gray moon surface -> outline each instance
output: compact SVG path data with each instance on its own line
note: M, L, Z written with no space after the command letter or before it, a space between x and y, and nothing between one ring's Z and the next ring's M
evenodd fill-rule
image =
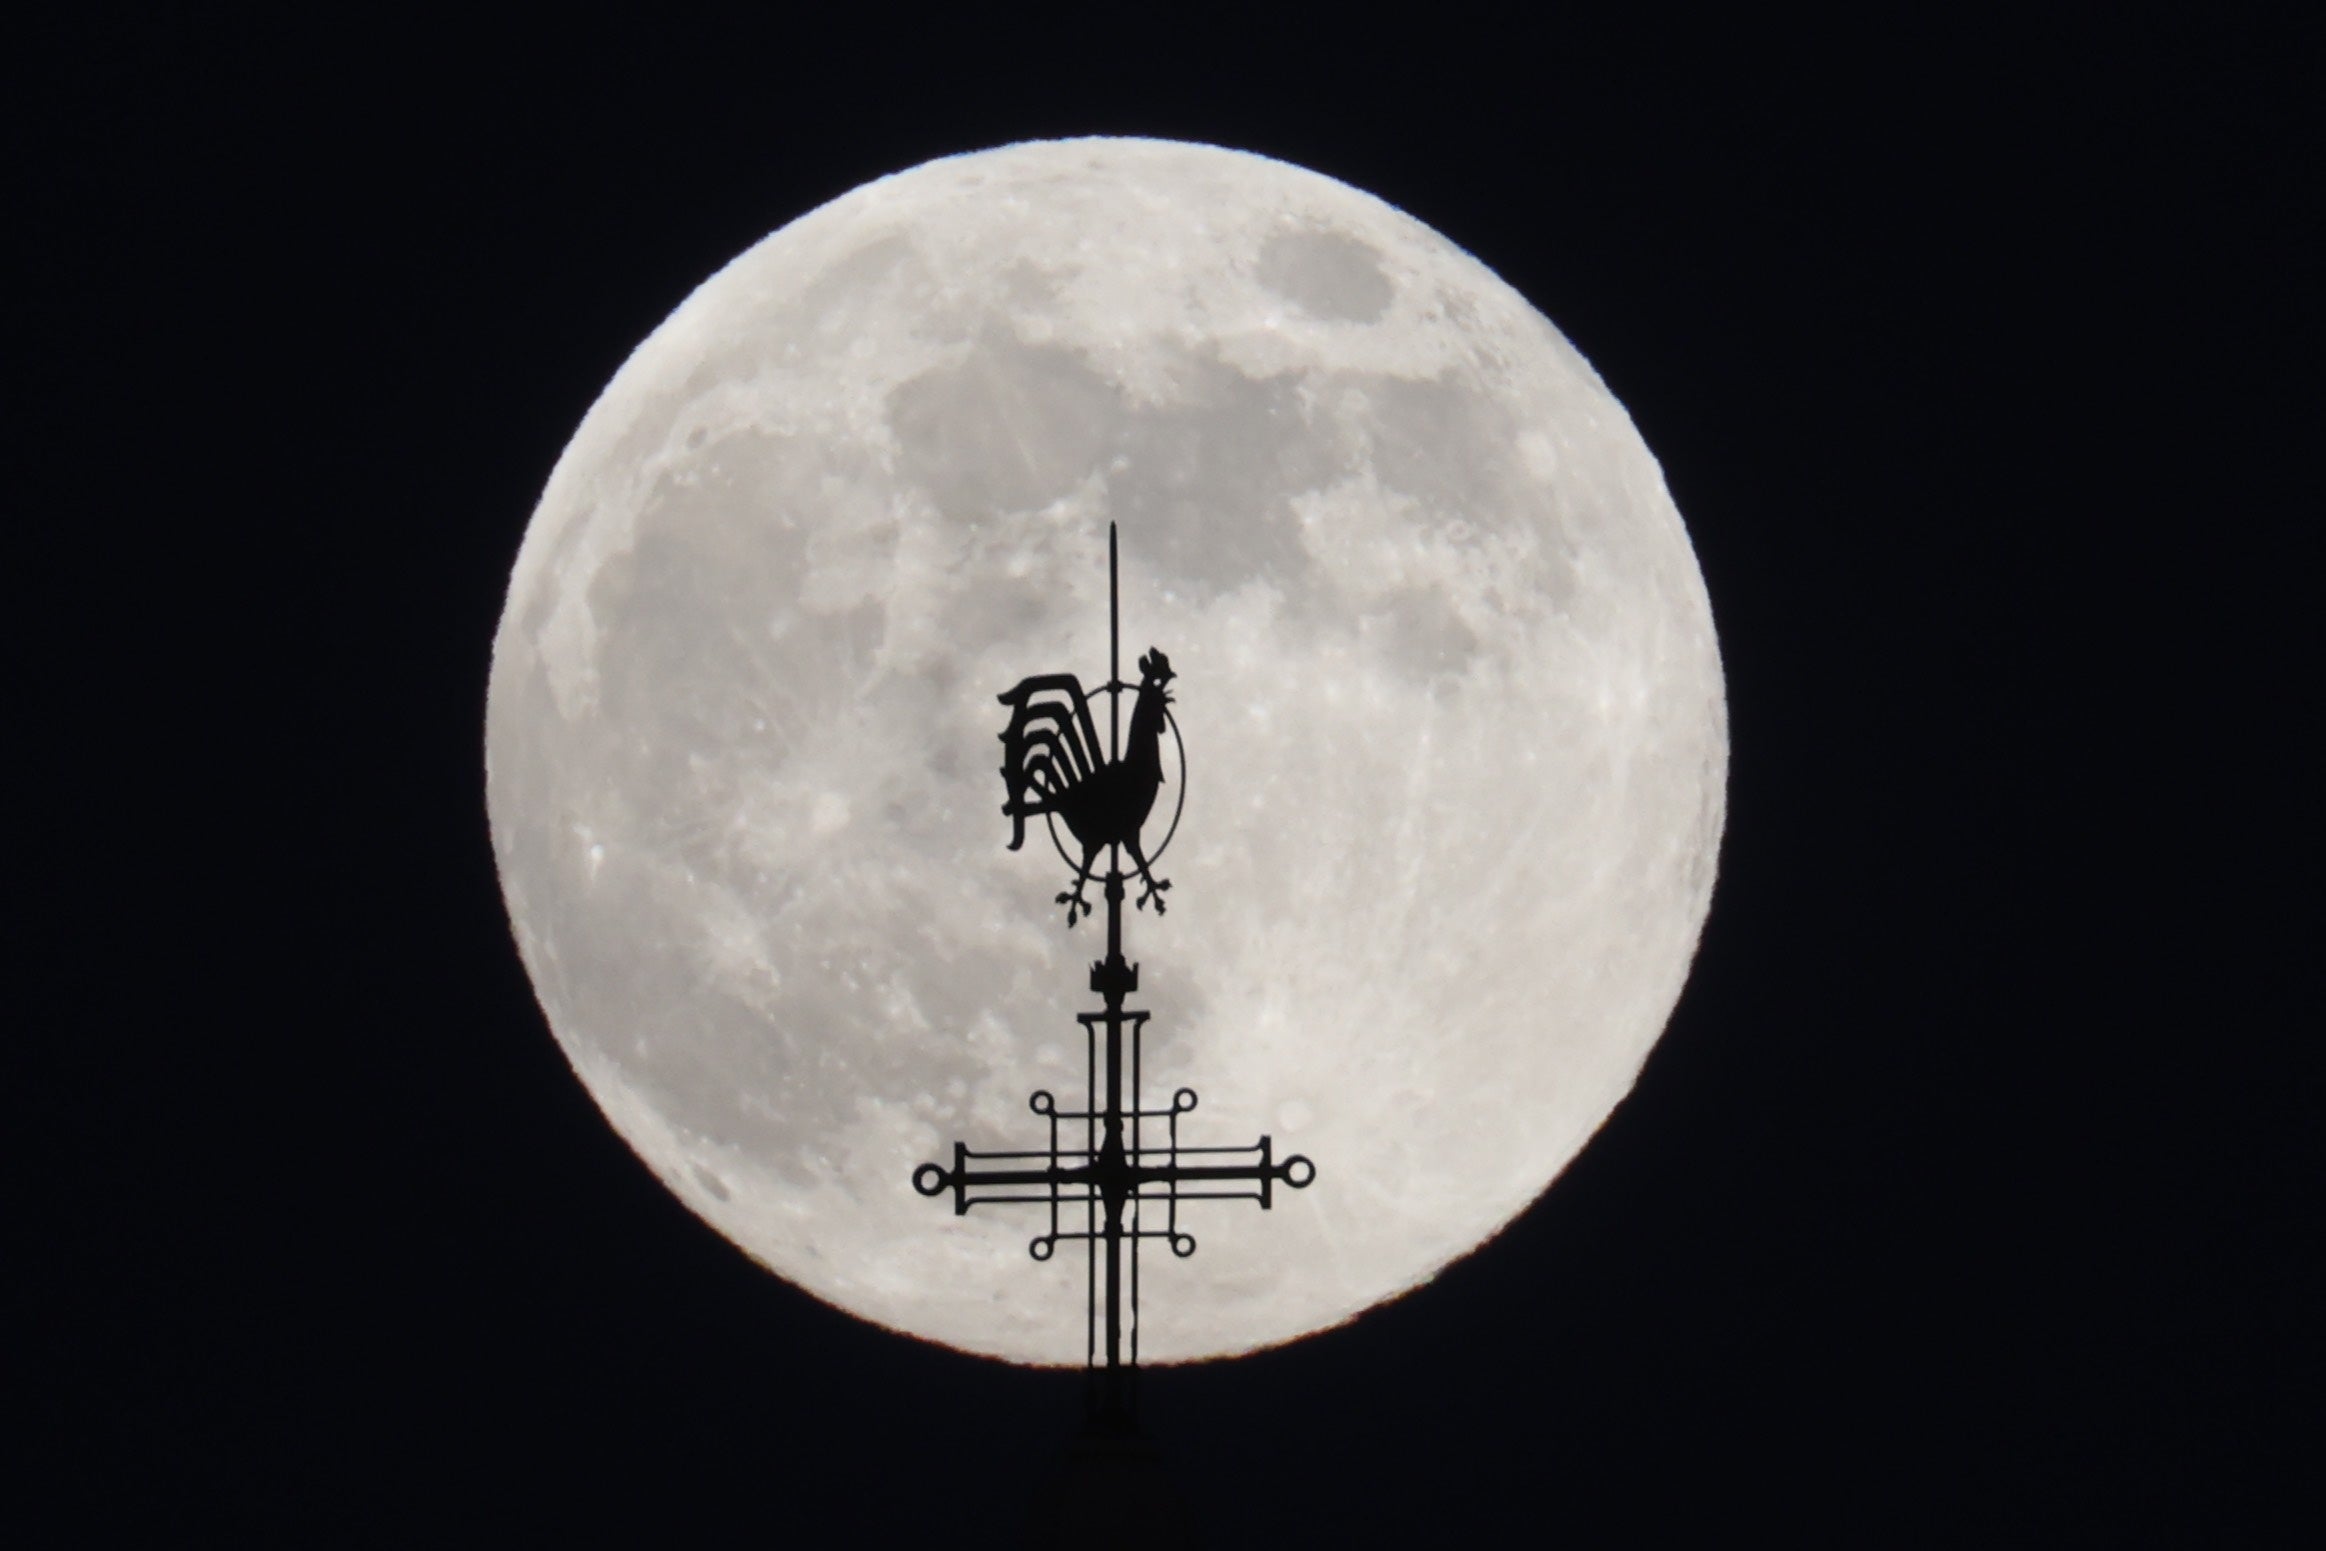
M1627 1093L1679 995L1709 903L1724 812L1727 718L1711 610L1687 535L1653 456L1601 379L1540 313L1458 246L1384 202L1311 171L1207 145L1104 139L1024 144L936 161L862 187L776 231L699 287L620 368L559 458L521 544L493 654L486 732L487 799L500 877L517 942L554 1036L613 1127L686 1205L764 1265L825 1301L896 1330L1017 1362L1083 1360L1083 1257L1030 1260L1031 1209L950 1210L913 1192L910 1171L952 1149L1040 1146L1032 1089L1080 1099L1087 967L1105 943L1051 902L1070 877L1035 825L1022 852L1005 850L997 694L1035 672L1106 678L1106 528L1120 525L1124 668L1151 645L1169 654L1188 764L1167 916L1126 910L1126 955L1141 965L1149 1093L1198 1090L1184 1142L1274 1142L1316 1161L1309 1190L1187 1208L1196 1255L1144 1257L1141 1346L1147 1361L1203 1359L1299 1338L1413 1287L1496 1232L1546 1189Z

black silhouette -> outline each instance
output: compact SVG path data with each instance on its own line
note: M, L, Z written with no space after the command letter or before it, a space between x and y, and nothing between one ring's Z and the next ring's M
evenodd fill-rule
M1068 925L1089 912L1082 885L1096 878L1106 903L1107 953L1090 967L1089 988L1104 998L1103 1010L1078 1014L1086 1045L1086 1105L1066 1110L1046 1089L1032 1094L1029 1107L1047 1122L1046 1146L1036 1150L978 1151L956 1142L951 1169L927 1162L913 1172L915 1190L932 1197L950 1192L957 1216L977 1205L1015 1202L1047 1207L1047 1226L1028 1246L1035 1260L1050 1260L1060 1241L1083 1241L1087 1258L1086 1366L1091 1374L1090 1421L1104 1434L1129 1434L1138 1350L1138 1252L1142 1239L1163 1239L1180 1258L1195 1253L1196 1240L1179 1226L1180 1202L1244 1198L1271 1207L1276 1184L1303 1189L1316 1177L1312 1162L1296 1155L1277 1161L1268 1136L1249 1146L1182 1146L1179 1120L1198 1104L1192 1089L1178 1088L1166 1107L1146 1107L1141 1090L1141 1041L1149 1013L1123 1007L1140 971L1123 957L1121 934L1126 849L1160 915L1168 883L1153 876L1141 836L1163 781L1161 743L1170 719L1172 668L1160 649L1143 655L1127 751L1119 747L1119 649L1115 537L1110 528L1110 749L1102 764L1088 700L1073 675L1030 676L999 699L1013 709L1003 764L1012 851L1021 848L1028 816L1061 817L1084 849L1073 889L1056 897L1068 906ZM1100 850L1111 853L1103 874L1094 867Z
M1068 926L1091 910L1083 894L1099 851L1113 845L1127 848L1145 885L1136 902L1143 909L1151 899L1160 915L1169 882L1155 878L1139 838L1164 779L1161 749L1171 698L1166 687L1175 675L1165 654L1152 647L1139 661L1142 677L1132 711L1128 750L1102 762L1086 696L1076 676L1064 674L1029 677L998 698L1014 712L1004 741L1005 814L1014 822L1010 850L1022 848L1027 817L1051 814L1063 819L1083 850L1073 886L1054 901L1068 905ZM1114 698L1123 686L1111 680L1105 691Z

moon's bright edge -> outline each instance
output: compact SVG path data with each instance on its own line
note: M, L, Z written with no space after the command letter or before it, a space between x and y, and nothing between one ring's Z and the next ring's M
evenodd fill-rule
M1711 610L1684 528L1652 455L1590 366L1526 301L1449 241L1376 198L1285 163L1199 145L1092 139L1023 145L935 162L854 190L760 242L693 293L620 369L560 457L523 540L494 650L486 734L488 808L516 941L556 1039L614 1127L689 1207L783 1278L873 1322L1021 1362L1082 1360L1083 1258L1029 1259L1033 1211L981 1207L962 1219L911 1190L911 1169L952 1149L1040 1145L1031 1089L1079 1099L1087 965L1104 943L1050 903L1068 873L1039 840L1005 851L996 694L1032 672L1106 676L1105 530L1121 525L1125 661L1156 645L1172 658L1189 775L1168 916L1127 915L1126 953L1142 965L1149 1093L1200 1092L1182 1140L1242 1144L1265 1132L1318 1164L1308 1191L1188 1209L1198 1253L1146 1257L1142 1356L1190 1360L1298 1338L1409 1288L1490 1236L1544 1190L1624 1097L1677 999L1708 906L1724 812L1727 724Z

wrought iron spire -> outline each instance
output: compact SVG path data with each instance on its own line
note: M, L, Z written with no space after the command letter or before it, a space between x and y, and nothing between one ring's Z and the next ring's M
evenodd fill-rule
M1185 801L1185 758L1167 687L1175 675L1160 649L1142 655L1136 686L1121 679L1117 538L1109 524L1109 735L1103 760L1080 681L1066 674L1029 677L998 698L1014 713L1004 734L1005 815L1013 821L1012 851L1023 845L1027 818L1042 817L1075 879L1059 896L1070 928L1090 910L1083 886L1098 881L1106 909L1106 956L1091 964L1088 988L1103 999L1102 1009L1075 1015L1086 1037L1086 1097L1081 1108L1063 1108L1048 1089L1033 1092L1029 1108L1047 1124L1045 1146L1022 1150L978 1150L956 1141L951 1168L924 1162L911 1177L923 1196L951 1195L956 1216L982 1205L1029 1205L1046 1211L1046 1224L1028 1245L1034 1260L1049 1261L1061 1242L1083 1242L1087 1264L1086 1363L1090 1420L1102 1427L1128 1429L1133 1422L1139 1345L1139 1249L1145 1240L1163 1240L1179 1258L1194 1254L1197 1242L1179 1223L1183 1201L1252 1199L1269 1209L1277 1185L1303 1189L1316 1177L1313 1163L1298 1154L1277 1160L1268 1135L1247 1146L1194 1146L1181 1142L1181 1120L1198 1105L1194 1090L1179 1087L1164 1106L1148 1107L1142 1089L1141 1044L1150 1013L1124 1006L1139 985L1139 967L1123 958L1121 908L1131 876L1143 883L1136 905L1163 913L1169 884L1151 870L1176 831ZM1164 779L1161 747L1167 734L1178 755L1179 783L1170 822L1151 856L1141 841ZM1120 703L1124 691L1136 691L1125 748ZM1078 863L1057 834L1061 820L1082 852Z

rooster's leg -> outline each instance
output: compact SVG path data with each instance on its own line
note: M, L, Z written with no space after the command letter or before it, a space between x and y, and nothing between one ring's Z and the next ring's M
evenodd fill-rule
M1136 834L1128 838L1127 845L1144 885L1136 903L1141 910L1152 900L1158 915L1165 913L1166 907L1162 894L1171 888L1170 881L1157 878L1153 875Z
M1071 889L1056 896L1055 902L1068 905L1068 924L1071 928L1080 917L1092 914L1091 908L1083 893L1084 886L1093 875L1092 866L1098 847L1090 846L1085 849L1084 857Z

